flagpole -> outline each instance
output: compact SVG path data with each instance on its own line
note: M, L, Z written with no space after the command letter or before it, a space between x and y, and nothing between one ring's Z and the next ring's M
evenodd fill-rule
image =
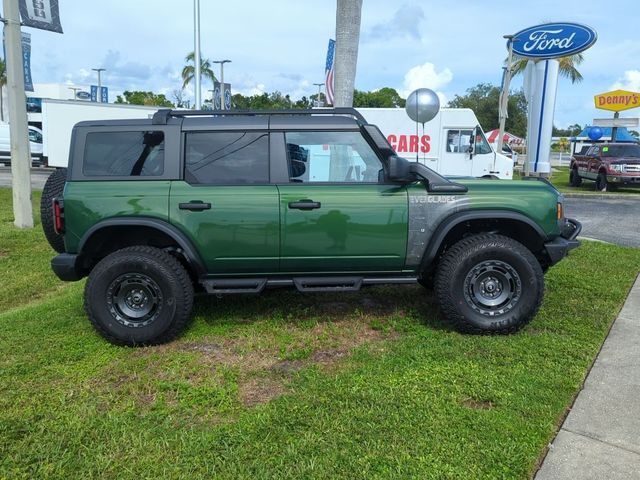
M195 109L200 110L202 106L201 97L201 62L200 39L200 4L199 0L194 0L194 58L195 70L194 68L195 86Z
M6 56L7 86L9 114L11 153L11 163L14 225L19 228L33 228L33 215L31 199L31 187L30 170L31 162L28 138L28 122L26 109L24 75L22 60L22 47L18 0L3 0L5 48Z

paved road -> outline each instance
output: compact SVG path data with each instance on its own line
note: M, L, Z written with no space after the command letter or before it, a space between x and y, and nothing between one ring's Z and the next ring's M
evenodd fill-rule
M42 190L46 181L47 177L55 170L48 168L32 168L31 171L32 188ZM10 167L0 167L0 187L11 187L11 172Z
M587 237L626 246L640 247L640 196L631 199L621 198L565 198L565 212L566 216L574 218L581 222L583 226L581 236Z
M640 247L640 196L633 199L615 198L566 198L565 209L566 215L578 219L583 225L582 236L627 246ZM32 176L32 184L34 189L42 189L47 178L54 169L33 168L31 172ZM0 187L11 187L11 182L10 168L0 167Z

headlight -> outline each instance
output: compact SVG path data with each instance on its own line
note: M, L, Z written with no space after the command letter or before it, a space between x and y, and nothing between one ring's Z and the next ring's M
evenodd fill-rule
M626 170L626 165L624 164L611 164L609 168L610 170L615 172L624 173Z

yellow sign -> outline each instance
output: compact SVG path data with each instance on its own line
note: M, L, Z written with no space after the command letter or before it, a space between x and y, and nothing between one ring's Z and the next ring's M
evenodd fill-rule
M617 112L633 108L640 107L640 93L621 90L617 90L600 94L594 96L595 108Z

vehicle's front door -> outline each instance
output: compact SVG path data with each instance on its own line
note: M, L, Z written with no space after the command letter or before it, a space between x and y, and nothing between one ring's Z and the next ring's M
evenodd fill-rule
M442 154L438 171L443 175L448 176L471 176L473 165L473 129L465 129L445 128L444 131L446 142L444 146L444 150Z
M184 181L172 181L170 197L170 221L188 237L198 250L209 273L216 274L232 273L254 274L277 273L279 265L279 199L277 187L270 183L269 168L269 141L267 131L255 131L203 132L195 131L185 133L184 146Z
M279 185L281 220L281 259L280 268L282 272L386 272L401 271L405 262L407 235L407 192L404 186L385 183L381 160L359 131L305 131L272 134L272 141L285 142L286 161L288 166L289 183Z

